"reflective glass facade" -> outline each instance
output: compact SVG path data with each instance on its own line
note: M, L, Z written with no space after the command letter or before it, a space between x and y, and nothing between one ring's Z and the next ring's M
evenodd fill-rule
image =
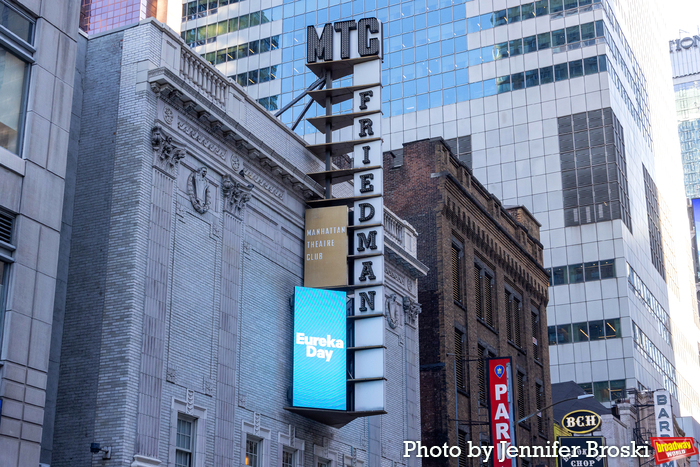
M82 0L79 25L81 29L89 34L93 34L110 30L119 27L135 23L148 17L156 17L157 9L157 0Z
M317 79L306 68L306 26L374 16L382 21L384 29L384 57L382 67L384 149L401 161L403 143L440 136L449 142L469 139L468 150L453 151L472 169L475 177L505 205L525 205L541 224L545 268L559 269L561 265L581 266L567 271L567 280L552 283L547 315L549 326L620 319L621 338L581 342L550 348L552 382L573 380L583 385L624 381L620 387L669 389L684 410L700 414L699 381L688 375L700 375L696 353L675 357L672 341L681 349L696 339L684 335L693 305L685 276L690 255L665 255L670 249L663 220L677 215L675 198L665 193L656 168L669 163L668 149L676 137L665 71L648 63L666 63L668 49L655 47L646 31L659 27L656 13L643 9L621 27L619 10L607 0L525 0L501 3L477 0L279 0L263 1L199 0L183 2L183 39L271 111L287 105ZM626 284L628 266L653 294L659 309L667 310L668 325L660 329L650 317L648 300ZM664 244L665 277L653 264L649 236L649 211L655 211L661 224L655 245ZM279 49L240 56L222 54L238 46L279 35ZM325 138L304 121L294 130L310 143L321 143ZM309 98L302 99L280 117L288 126L298 119ZM652 100L665 114L652 132L648 109ZM658 186L659 205L644 202L650 186ZM614 278L595 280L604 263ZM305 117L319 116L325 110L313 103ZM350 101L336 105L334 113L351 111ZM333 83L334 87L352 85L352 76ZM343 129L334 139L349 139L349 129ZM646 338L633 338L634 325ZM629 8L636 0L619 0ZM680 375L677 380L667 377L674 370ZM611 119L599 117L609 111Z
M687 198L700 198L700 75L696 80L674 85L678 121L678 131L680 140L683 165L684 179Z

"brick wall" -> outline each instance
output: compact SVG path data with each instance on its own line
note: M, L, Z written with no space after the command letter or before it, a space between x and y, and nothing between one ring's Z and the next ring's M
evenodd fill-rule
M423 308L420 324L420 340L422 441L424 445L458 445L456 417L460 428L473 443L490 435L486 426L478 423L488 422L486 407L478 402L477 362L464 361L465 388L455 391L455 328L465 334L464 360L478 359L478 345L488 348L498 356L512 356L514 370L519 369L526 374L525 415L535 411L535 382L545 387L545 406L551 399L546 333L547 275L541 266L542 254L537 221L528 213L516 209L514 213L528 222L521 224L472 176L471 171L457 161L440 138L404 144L402 164L396 168L391 154L385 154L386 206L413 225L418 233L418 256L430 269L428 276L419 280L419 297ZM475 257L483 260L495 272L494 301L495 325L492 329L476 317L473 266ZM521 319L522 349L507 341L504 305L506 283L521 295L523 303ZM553 438L551 420L549 416L544 434L538 434L536 424L526 422L516 429L519 444L542 445ZM456 241L462 250L460 275L462 295L460 303L453 299L452 246ZM541 361L534 361L532 348L531 303L538 309ZM447 465L445 459L426 459L422 463L427 466ZM457 465L458 459L451 459L450 465Z

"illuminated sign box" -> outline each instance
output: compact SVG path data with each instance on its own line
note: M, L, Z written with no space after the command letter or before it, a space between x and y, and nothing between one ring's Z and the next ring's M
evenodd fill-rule
M346 349L346 327L347 301L345 292L332 291L302 287L295 287L294 304L293 380L293 406L300 407L335 410L347 410L347 396L346 373L347 368Z

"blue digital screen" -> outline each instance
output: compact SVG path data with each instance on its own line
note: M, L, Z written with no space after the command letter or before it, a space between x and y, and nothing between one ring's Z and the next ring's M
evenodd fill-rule
M346 293L342 292L300 287L295 287L294 308L293 377L293 406L335 410L346 410L346 364Z

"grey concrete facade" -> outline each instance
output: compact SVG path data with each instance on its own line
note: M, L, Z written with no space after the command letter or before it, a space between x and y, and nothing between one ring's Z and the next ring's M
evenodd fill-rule
M128 465L133 466L175 465L175 432L179 415L195 422L193 466L245 465L246 439L256 440L261 448L260 467L282 466L282 451L294 452L294 465L362 466L419 465L421 460L400 458L401 441L420 438L417 279L426 269L416 258L416 234L412 227L385 210L387 261L387 310L386 332L387 415L357 419L339 430L283 410L290 403L292 316L288 300L303 277L303 236L305 200L322 195L322 188L304 173L322 170L322 163L304 148L304 142L187 47L176 34L152 19L137 25L90 37L77 67L84 67L70 255L50 466ZM89 451L93 441L111 449L111 460ZM336 186L335 195L349 194L349 186Z
M7 102L13 79L7 57L11 55L25 63L25 79L21 97L22 109L18 122L18 144L10 150L5 146L0 147L0 212L11 224L9 242L0 242L0 270L5 266L5 293L0 292L0 364L0 399L3 405L0 420L0 467L39 466L50 368L49 356L52 335L54 306L59 302L66 285L58 277L67 258L59 256L59 245L63 228L62 211L66 181L70 176L66 170L74 82L79 0L9 0L3 2L3 26L0 30L0 51L3 55L3 73L1 78L3 93L3 124L7 123ZM17 34L19 24L30 24L27 35Z

